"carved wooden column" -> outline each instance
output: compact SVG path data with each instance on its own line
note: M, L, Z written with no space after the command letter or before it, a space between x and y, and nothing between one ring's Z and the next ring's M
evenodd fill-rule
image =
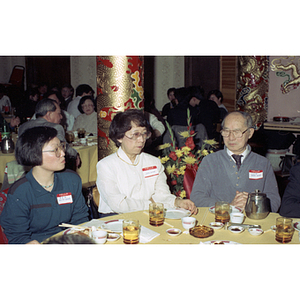
M237 110L245 111L249 113L252 117L256 129L258 129L261 125L267 118L268 97L269 75L269 60L267 56L238 56L238 71L237 94L236 98L237 100L236 106Z
M114 143L108 138L110 124L115 114L120 111L124 111L131 108L139 109L143 109L144 105L143 98L144 75L143 70L143 57L137 56L97 56L97 95L98 147L98 160L99 160L108 155L114 153L117 149Z

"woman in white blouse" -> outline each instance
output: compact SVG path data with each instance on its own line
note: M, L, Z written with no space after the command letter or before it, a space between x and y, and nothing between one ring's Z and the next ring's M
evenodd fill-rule
M166 208L179 207L190 210L193 214L197 214L197 208L191 200L187 199L181 199L170 193L169 187L166 182L166 176L164 172L164 168L158 158L142 152L146 141L150 136L147 122L142 111L134 109L129 110L116 114L110 126L109 132L109 136L119 148L116 152L100 160L97 164L97 179L96 183L100 194L99 212L104 215L112 213L123 213L148 209L151 202L162 202Z
M95 110L95 106L94 101L92 96L85 96L80 99L78 106L78 110L82 113L75 120L73 127L73 130L77 130L79 128L84 128L86 132L95 136L97 136L97 114Z

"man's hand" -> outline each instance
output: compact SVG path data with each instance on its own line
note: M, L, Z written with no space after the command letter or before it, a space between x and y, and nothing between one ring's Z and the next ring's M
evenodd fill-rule
M236 191L236 193L235 197L231 203L229 204L231 205L242 209L243 211L246 204L248 197L248 193L246 192L240 192Z
M190 199L186 199L176 198L175 201L175 206L178 207L186 209L191 211L191 213L196 215L198 213L198 209L195 205Z

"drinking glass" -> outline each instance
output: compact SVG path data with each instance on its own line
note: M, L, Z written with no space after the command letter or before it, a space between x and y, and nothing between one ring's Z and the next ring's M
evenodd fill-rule
M73 143L75 139L75 136L73 132L71 131L66 131L65 136L68 143Z
M279 217L276 220L276 230L275 239L277 242L284 243L289 243L292 239L294 231L292 220L291 218Z
M135 244L139 243L139 239L140 229L139 221L137 220L127 219L129 220L123 220L123 242L126 244Z
M215 203L215 221L217 222L221 222L225 224L225 223L229 222L230 218L231 208L229 203L224 201L219 201Z
M86 132L84 128L78 128L77 130L78 134L78 138L84 138L85 136L85 134Z
M160 226L164 224L164 204L162 203L150 203L149 206L149 224L153 226Z

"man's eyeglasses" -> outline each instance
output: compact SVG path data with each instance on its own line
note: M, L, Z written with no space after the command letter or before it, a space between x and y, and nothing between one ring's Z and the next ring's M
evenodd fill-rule
M144 139L149 139L151 136L151 132L145 132L143 133L137 132L135 133L130 136L125 135L125 137L127 137L129 139L136 140L140 137L142 137L144 141Z
M229 137L230 133L232 134L234 138L241 138L246 131L251 128L253 127L250 127L248 128L242 132L242 131L238 129L236 130L227 130L229 129L222 130L220 131L222 136L225 137Z
M65 153L66 149L66 144L67 143L63 142L61 144L57 146L54 150L45 150L41 152L54 152L56 156L56 157L60 157L61 155L61 151L64 151Z

